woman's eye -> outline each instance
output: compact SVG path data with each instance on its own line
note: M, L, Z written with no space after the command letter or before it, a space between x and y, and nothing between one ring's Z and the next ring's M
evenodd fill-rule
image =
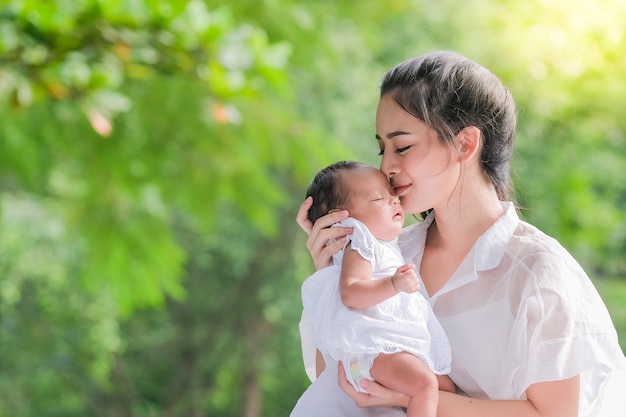
M410 146L405 146L407 147L398 148L394 151L399 154L403 153L408 150L408 149L412 147Z
M400 154L401 154L407 151L413 145L411 145L404 147L395 149L395 153ZM384 152L384 149L380 149L378 153L378 156L383 156Z

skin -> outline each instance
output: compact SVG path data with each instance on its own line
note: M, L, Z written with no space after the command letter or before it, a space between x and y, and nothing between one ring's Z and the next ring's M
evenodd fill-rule
M342 178L343 185L348 187L347 193L349 197L345 207L354 218L362 222L377 239L387 241L395 240L404 226L404 215L400 201L386 177L381 171L372 167L364 167L350 171L349 182ZM416 265L401 265L392 276L382 279L372 279L374 271L371 262L361 256L358 251L344 250L340 281L341 301L347 306L354 309L363 309L376 305L401 292L414 293L419 289L419 281L414 269ZM372 376L386 386L407 396L407 416L435 416L438 398L438 379L420 359L406 352L390 354L380 354L375 360L371 369ZM447 377L438 378L445 381L444 388L454 391L454 384Z
M366 226L373 236L380 240L389 241L396 239L404 224L404 215L399 199L382 172L372 167L364 167L350 171L349 192L349 198L345 207L353 217L361 222ZM373 275L372 265L355 250L346 250L343 257L340 284L342 302L347 306L354 309L362 309L373 306L395 295L400 291L411 293L419 290L419 282L414 270L415 265L402 265L396 270L395 274L385 279L376 280L370 279Z
M369 166L362 166L342 175L341 185L349 185L348 200L344 208L349 211L351 216L364 224L375 238L381 240L390 241L396 238L401 231L404 224L404 214L398 197L390 185L386 177L381 171Z
M376 116L376 136L382 157L380 169L388 178L407 213L418 213L433 208L435 221L428 231L420 272L426 291L432 295L442 288L468 253L477 239L504 213L494 187L481 170L479 163L481 136L477 128L469 126L459 132L452 147L444 145L438 140L434 131L401 108L390 97L381 97ZM565 380L535 383L526 390L527 400L478 400L440 390L437 417L577 417L580 385L579 375ZM350 232L346 230L330 230L325 228L349 213L338 212L321 218L313 225L304 221L310 202L304 201L296 218L301 227L310 234L307 244L316 266L326 266L335 247L323 247L330 237L339 238ZM363 381L367 394L355 392L345 380L340 366L339 385L360 407L407 405L407 397L372 381Z

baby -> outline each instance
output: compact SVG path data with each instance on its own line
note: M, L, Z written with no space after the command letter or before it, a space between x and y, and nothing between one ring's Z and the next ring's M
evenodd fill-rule
M333 256L333 265L320 270L305 280L302 287L303 319L311 325L316 345L325 362L332 360L342 362L348 379L356 390L363 391L359 384L361 378L373 379L393 390L403 393L410 398L407 411L409 417L436 417L439 388L454 392L454 384L445 374L449 373L451 357L448 341L428 302L418 293L419 281L413 266L404 263L397 241L404 224L404 216L400 202L384 174L374 167L359 162L343 161L328 166L316 175L306 193L313 198L313 204L309 211L309 218L313 223L320 217L334 210L347 210L351 216L337 225L354 228L343 249ZM298 405L291 416L298 416Z

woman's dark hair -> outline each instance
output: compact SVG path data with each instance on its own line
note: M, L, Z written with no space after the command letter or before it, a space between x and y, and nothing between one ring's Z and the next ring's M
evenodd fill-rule
M308 218L313 224L319 218L325 215L334 209L339 208L345 204L349 197L346 187L342 187L341 178L343 172L363 167L367 167L370 165L354 161L340 161L330 165L318 172L315 176L307 190L306 197L313 196L313 203L308 212Z
M480 159L481 167L493 184L500 200L506 201L511 200L512 188L510 176L510 163L513 153L517 120L515 104L509 91L495 75L477 63L457 53L445 51L439 51L420 56L401 63L387 72L382 82L380 93L382 97L388 95L402 108L434 130L442 143L451 145L456 135L464 128L474 126L480 130L483 142Z

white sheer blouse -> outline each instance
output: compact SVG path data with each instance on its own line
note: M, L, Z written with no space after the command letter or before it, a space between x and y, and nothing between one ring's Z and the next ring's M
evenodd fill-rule
M531 384L567 378L581 374L580 417L614 417L626 412L626 360L618 342L616 331L604 304L589 278L579 265L558 242L519 218L512 203L504 203L506 212L478 241L450 280L436 293L430 297L422 287L422 294L431 304L448 337L452 351L452 380L468 395L475 398L506 399L525 399L525 391ZM400 245L406 261L420 265L427 231L434 218L432 213L424 221L406 228L400 237ZM315 362L314 348L307 336L307 323L301 323L303 355L309 376Z

